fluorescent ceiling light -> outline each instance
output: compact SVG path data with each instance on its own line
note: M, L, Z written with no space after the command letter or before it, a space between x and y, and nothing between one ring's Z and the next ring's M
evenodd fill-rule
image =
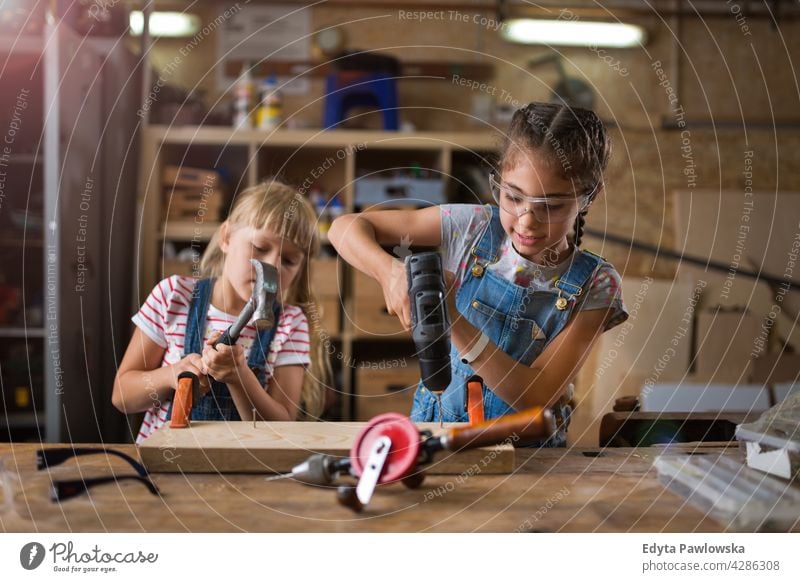
M646 34L643 28L636 25L608 22L564 20L545 20L525 18L515 18L502 23L501 34L508 41L527 44L537 44L553 46L589 46L615 48L626 48L641 45L646 41Z
M196 15L178 12L163 12L158 11L152 12L149 20L150 34L156 37L187 37L195 35L200 29L201 24L200 17ZM131 31L136 37L142 35L144 24L144 17L142 11L132 11L130 14L129 23Z

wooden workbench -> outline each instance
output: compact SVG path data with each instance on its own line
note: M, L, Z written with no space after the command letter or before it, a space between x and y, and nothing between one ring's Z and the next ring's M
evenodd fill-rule
M152 496L140 482L124 481L103 485L59 505L48 500L50 480L134 473L125 462L112 456L94 455L73 459L49 470L37 471L35 461L36 444L0 445L0 525L4 532L38 531L165 532L429 532L512 532L517 530L551 532L717 532L726 528L663 488L651 466L654 457L663 452L663 448L617 449L517 449L517 469L510 475L476 475L462 478L452 475L430 475L420 489L410 490L398 484L379 487L367 511L359 516L337 504L333 489L314 488L289 481L265 483L263 475L227 474L156 474L152 476L163 496ZM739 455L736 448L680 446L669 450L693 450ZM114 445L115 449L136 456L134 445Z

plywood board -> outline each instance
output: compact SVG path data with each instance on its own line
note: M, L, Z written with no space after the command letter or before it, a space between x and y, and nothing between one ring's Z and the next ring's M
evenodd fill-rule
M601 335L576 380L576 408L568 434L569 445L597 446L601 419L604 414L612 411L615 400L620 396L639 395L644 384L665 381L679 381L685 377L689 369L691 357L691 335L694 307L699 290L689 282L657 279L624 277L622 281L623 300L630 315L628 321Z
M171 429L168 425L157 431L138 447L142 461L150 472L215 473L286 473L314 453L324 453L342 457L348 455L352 444L365 423L257 422L254 427L253 422L207 422L195 421L188 429ZM512 445L497 446L465 451L455 454L442 451L426 469L429 474L458 474L470 471L474 474L508 474L514 469L514 449ZM431 430L435 434L441 434L444 430L436 423L420 423L418 428ZM445 428L459 425L446 423Z
M800 192L751 192L743 191L675 191L677 250L693 256L708 257L733 269L738 268L762 273L788 283L797 283L798 241L800 237ZM769 315L774 319L774 332L800 348L800 332L795 319L800 308L800 293L783 291L777 299L778 289L771 289L766 283L738 274L713 270L706 271L704 267L681 262L678 269L679 277L691 280L705 280L707 284L703 294L704 307L724 306L744 306L761 321Z

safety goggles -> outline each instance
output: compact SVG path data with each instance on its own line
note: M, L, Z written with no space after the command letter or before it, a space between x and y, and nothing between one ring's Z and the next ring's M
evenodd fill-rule
M541 223L559 223L570 219L576 212L585 209L591 201L597 189L597 185L588 193L568 195L561 194L544 197L534 197L526 196L498 181L494 174L489 174L489 183L493 198L501 209L517 217L521 217L528 212L532 212L537 221Z

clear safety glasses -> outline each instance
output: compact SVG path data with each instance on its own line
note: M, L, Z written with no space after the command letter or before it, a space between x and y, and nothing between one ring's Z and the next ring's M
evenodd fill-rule
M498 181L494 174L489 174L489 183L493 198L501 209L519 218L528 212L532 212L537 221L541 223L560 223L569 219L577 212L586 208L597 188L596 186L589 192L581 194L565 194L549 195L545 197L532 197L523 195L518 191L507 186Z

